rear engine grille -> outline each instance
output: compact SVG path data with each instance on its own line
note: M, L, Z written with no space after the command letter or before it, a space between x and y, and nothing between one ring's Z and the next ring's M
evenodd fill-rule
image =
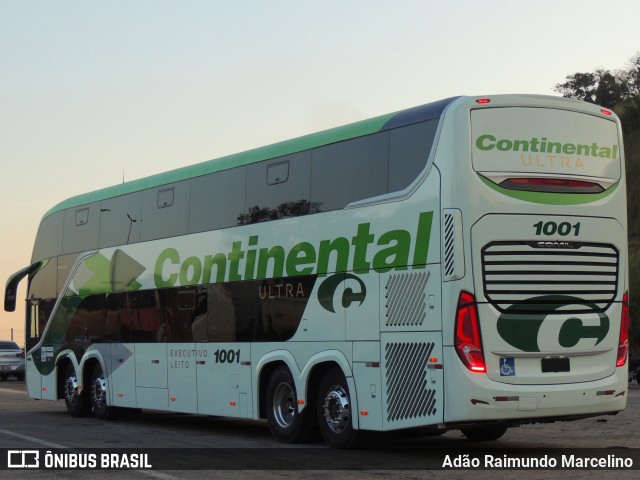
M411 273L395 274L390 275L388 280L385 286L386 290L386 326L418 326L422 325L426 317L425 290L429 276L429 272L409 272Z
M491 242L481 250L483 283L485 298L496 308L502 312L514 304L528 304L537 312L544 310L544 305L548 305L551 313L554 304L567 304L566 296L575 297L581 301L571 308L574 313L606 310L614 300L617 290L619 254L613 245L576 242L517 241L515 242ZM562 309L562 313L570 313L567 309Z
M387 394L387 421L392 422L434 415L437 411L436 400L436 390L428 388L427 375L427 367L431 353L434 347L434 343L391 343L386 345L385 354Z

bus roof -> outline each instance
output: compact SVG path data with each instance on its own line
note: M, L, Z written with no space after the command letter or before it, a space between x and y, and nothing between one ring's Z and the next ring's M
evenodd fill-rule
M107 199L196 177L291 154L334 143L380 132L440 117L445 108L459 96L446 99L342 126L238 153L184 167L72 197L59 203L45 213L44 218L59 211Z

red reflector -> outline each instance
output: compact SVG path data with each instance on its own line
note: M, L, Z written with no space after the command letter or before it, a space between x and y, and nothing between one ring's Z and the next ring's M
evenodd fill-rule
M606 396L613 395L615 392L615 390L606 390L604 391L597 391L597 396Z
M630 320L628 296L628 291L623 296L619 342L616 365L617 367L621 367L625 365L628 353L629 341L628 333L630 324Z
M601 109L601 113L605 115L610 116L612 115L612 112L608 110L604 109Z
M491 100L488 98L479 98L481 99L476 99L476 103L481 104L486 104L490 103Z
M479 320L475 298L471 293L463 291L460 293L456 315L455 336L455 346L457 354L465 366L471 371L481 373L486 373L486 367L482 347Z

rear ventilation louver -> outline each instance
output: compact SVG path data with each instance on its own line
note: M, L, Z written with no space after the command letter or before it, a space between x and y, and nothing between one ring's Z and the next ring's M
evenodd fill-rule
M387 422L398 421L434 415L437 411L436 404L436 390L427 388L427 367L430 355L434 347L434 343L390 343L386 345L385 354L387 394Z
M445 276L450 276L454 273L455 261L455 250L454 217L450 214L445 214L444 217L444 272Z
M464 249L462 219L462 212L457 209L444 209L442 219L442 259L443 281L447 282L463 278L465 273L464 268Z
M554 304L565 305L567 295L581 300L569 309L558 309L557 313L576 313L606 310L614 300L617 290L618 267L619 253L612 245L575 242L553 241L538 241L528 242L493 242L485 246L481 251L484 293L487 300L502 313L513 304L524 305L518 312L526 312L526 305L531 305L531 310L542 314L547 309L549 314L555 312Z
M426 317L425 291L427 282L429 278L429 273L424 271L390 275L385 286L386 291L385 295L386 301L386 326L418 326L422 325Z

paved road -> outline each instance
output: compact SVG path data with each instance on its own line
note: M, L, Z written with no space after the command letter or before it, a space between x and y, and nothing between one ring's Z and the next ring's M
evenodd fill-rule
M392 447L391 453L378 450L372 455L367 452L346 452L330 450L320 443L300 447L280 444L273 440L265 423L221 418L148 412L111 422L90 418L69 418L63 402L36 401L27 398L23 382L9 381L0 382L0 448L21 449L35 448L68 449L95 448L101 451L117 448L141 449L150 447L171 449L165 451L169 456L177 448L196 448L217 449L196 451L202 455L222 455L239 467L264 464L276 469L290 458L297 459L298 465L312 470L253 470L249 473L230 470L207 471L191 470L81 471L73 472L74 478L161 478L165 479L216 478L298 478L303 475L309 479L411 478L463 478L470 475L469 471L443 471L405 470L405 461L411 462L416 449L451 449L486 448L487 444L469 442L456 430L437 437L428 437L416 435L378 435L371 438L369 444L375 448ZM490 444L496 456L528 449L600 448L640 448L640 385L630 385L627 409L618 415L551 424L530 425L512 429L501 439ZM638 471L498 471L477 470L473 472L474 480L493 479L561 478L565 480L584 478L612 479L639 478ZM69 478L70 471L4 471L1 478ZM322 471L324 465L330 466L334 460L353 466L350 470ZM369 470L382 462L399 466L397 471ZM273 463L264 460L267 455Z

